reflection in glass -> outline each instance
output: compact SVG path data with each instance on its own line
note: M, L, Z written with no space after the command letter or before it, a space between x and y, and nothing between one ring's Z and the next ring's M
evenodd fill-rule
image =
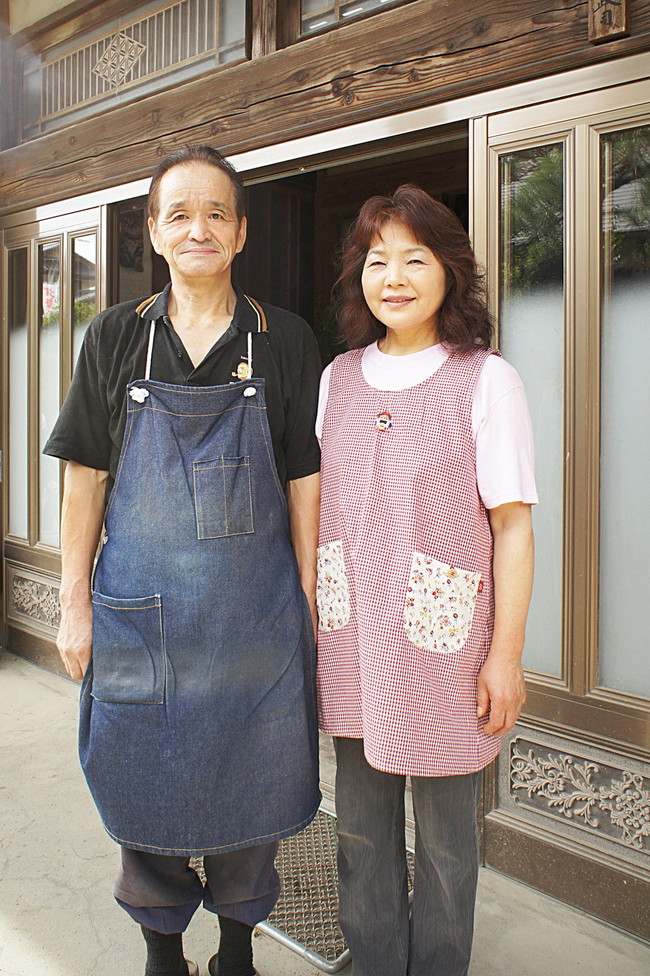
M601 333L600 582L599 619L599 684L621 692L650 697L647 603L650 590L650 520L648 498L650 475L650 371L645 357L650 326L650 125L606 134L601 141L602 184L601 193L602 266Z
M500 157L500 194L501 262L500 347L505 358L518 370L526 389L535 437L537 487L542 504L533 508L536 543L535 584L528 622L524 663L529 670L560 677L561 673L562 623L563 433L564 288L564 165L562 144L531 148Z
M72 295L72 324L73 364L76 363L86 329L97 311L96 298L96 275L97 255L96 234L92 233L84 236L74 237L72 245L73 268Z
M8 531L12 536L28 539L28 336L27 309L28 277L28 250L24 247L8 252L8 265L9 401L9 508Z
M59 383L60 369L61 262L61 247L59 241L38 245L38 349L39 383L39 542L56 548L59 542L59 463L56 459L42 455L41 451L58 415L60 403Z

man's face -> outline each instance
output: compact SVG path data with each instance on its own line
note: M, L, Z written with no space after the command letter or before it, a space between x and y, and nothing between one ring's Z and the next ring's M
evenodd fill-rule
M158 196L159 210L156 220L149 219L149 230L154 250L165 258L173 278L190 280L200 278L230 276L230 267L236 254L242 250L246 237L246 220L238 221L232 184L226 173L208 163L193 162L172 167L161 179Z

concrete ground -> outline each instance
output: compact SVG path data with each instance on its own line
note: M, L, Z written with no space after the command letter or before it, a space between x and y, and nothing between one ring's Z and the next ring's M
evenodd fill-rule
M112 883L116 865L116 847L103 831L84 782L76 754L76 719L78 688L75 684L0 651L0 975L7 976L139 976L144 972L144 944L137 928L111 898ZM481 870L476 931L471 976L647 976L650 972L650 947L522 885L487 870ZM317 976L317 969L264 934L254 938L256 965L262 976ZM207 912L198 911L186 935L186 954L199 962L202 972L216 945L216 922Z

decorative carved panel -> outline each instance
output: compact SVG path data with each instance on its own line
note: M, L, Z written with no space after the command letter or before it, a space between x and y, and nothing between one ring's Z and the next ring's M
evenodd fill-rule
M59 626L60 617L58 580L41 573L23 567L19 567L7 562L7 618L22 629L53 639Z
M549 816L565 818L577 827L597 830L619 842L650 853L650 779L613 765L607 765L555 750L541 749L539 744L516 738L510 746L510 792L516 801Z
M576 843L590 850L592 856L609 859L620 867L621 861L650 879L650 764L580 740L520 723L505 743L497 767L497 795L494 813L502 824L510 818L520 831L528 825L536 836L540 830L555 837L555 842L561 845L566 841L574 851Z

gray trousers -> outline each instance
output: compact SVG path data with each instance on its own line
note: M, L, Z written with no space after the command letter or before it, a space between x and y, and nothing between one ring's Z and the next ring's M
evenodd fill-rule
M471 952L478 871L478 832L476 819L482 772L465 775L434 777L411 777L416 836L412 913L409 921L405 836L404 776L377 771L364 758L362 739L334 738L337 765L336 790L340 924L352 955L354 976L449 976L466 976Z

